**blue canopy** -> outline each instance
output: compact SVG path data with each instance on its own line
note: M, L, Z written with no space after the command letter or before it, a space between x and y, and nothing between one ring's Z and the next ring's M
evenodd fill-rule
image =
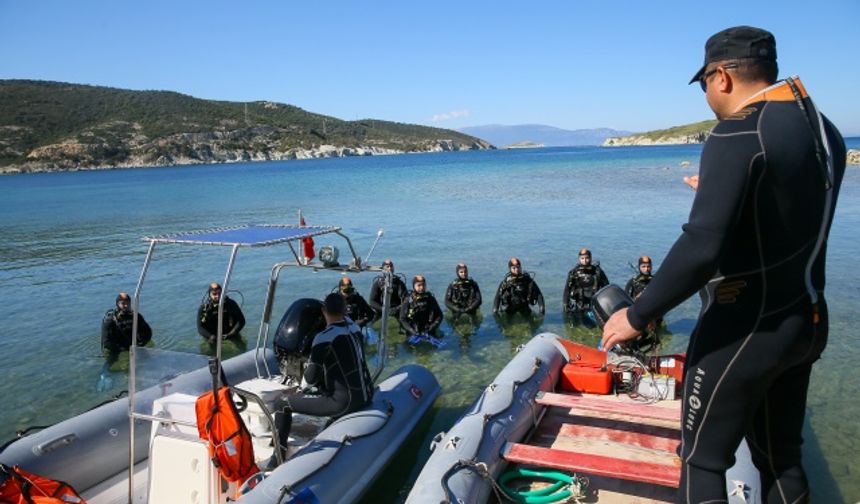
M157 243L174 243L181 244L227 246L255 247L272 245L340 231L340 227L332 226L263 225L245 225L236 227L197 231L152 237L146 237L145 240Z

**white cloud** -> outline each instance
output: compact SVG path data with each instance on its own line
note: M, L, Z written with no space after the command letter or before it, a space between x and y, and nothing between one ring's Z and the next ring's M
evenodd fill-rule
M458 110L452 111L446 113L436 114L431 117L430 122L440 122L458 118L466 117L470 117L470 112L467 108L462 110Z

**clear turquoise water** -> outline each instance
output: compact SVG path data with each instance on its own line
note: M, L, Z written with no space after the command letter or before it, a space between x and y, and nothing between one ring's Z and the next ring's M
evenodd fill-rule
M386 231L373 260L392 257L399 273L427 275L429 289L441 297L458 261L467 261L485 296L485 314L511 255L519 256L541 286L547 300L547 314L540 328L594 344L597 331L566 327L560 314L563 281L580 247L590 247L612 281L623 284L633 273L627 263L646 253L655 258L657 267L685 221L693 195L680 178L696 172L700 146L642 148L570 148L438 154L48 174L0 177L0 305L3 309L0 339L0 375L4 382L0 415L0 441L27 425L51 423L73 415L125 388L119 369L113 392L96 392L95 383L102 361L99 350L99 323L119 290L133 291L146 250L142 236L250 222L293 223L300 207L311 224L340 224L363 255L381 226ZM847 173L830 241L828 294L833 318L830 344L814 373L809 403L806 459L818 502L854 502L860 499L860 383L850 378L860 353L858 296L860 244L853 234L860 221L860 171L854 166ZM394 335L389 371L406 362L418 362L433 369L444 390L432 413L365 501L390 502L402 499L427 457L430 438L450 425L535 330L524 323L501 331L492 316L485 316L475 333L443 325L448 345L439 351L405 346L402 336ZM159 348L200 353L194 313L209 281L221 279L228 259L227 250L196 251L177 246L162 249L151 266L140 309L154 329L154 342ZM246 338L256 337L269 268L290 253L286 247L240 252L232 285L249 321ZM282 313L296 297L323 296L337 283L337 276L291 271L282 283L274 313ZM673 334L665 340L669 351L683 350L699 307L697 298L686 302L665 317ZM366 294L372 277L354 277L357 287Z

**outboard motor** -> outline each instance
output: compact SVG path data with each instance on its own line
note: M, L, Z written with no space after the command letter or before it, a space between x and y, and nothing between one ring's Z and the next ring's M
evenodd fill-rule
M634 301L619 285L610 284L597 291L592 299L592 310L601 329L615 312L633 305ZM656 326L650 323L648 328L638 337L623 344L621 349L623 353L645 354L660 346L660 338Z
M312 344L314 337L326 327L326 322L322 312L323 303L319 300L308 298L301 298L292 303L283 316L274 335L274 350L278 360L281 373L284 377L300 381L303 374L304 366L309 357Z

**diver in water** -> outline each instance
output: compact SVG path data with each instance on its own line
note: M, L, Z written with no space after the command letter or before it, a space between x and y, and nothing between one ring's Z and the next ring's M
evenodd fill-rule
M531 314L531 307L536 305L541 316L545 313L544 299L540 289L529 273L523 272L520 260L513 256L508 263L509 271L500 284L494 299L493 308L494 315L500 312L509 314L518 313Z
M101 342L102 351L109 365L116 361L119 353L129 349L132 343L132 334L134 314L130 307L130 296L124 292L120 292L117 296L115 302L115 308L107 311L102 321ZM138 313L138 323L137 346L144 346L151 340L152 334L151 328L142 315Z
M424 276L416 275L413 280L413 288L401 306L399 320L401 326L409 337L417 335L436 335L443 318L443 313L433 294L426 290L426 281Z
M445 303L447 307L455 317L464 314L474 315L482 303L482 296L478 285L476 281L469 277L466 263L459 263L456 268L457 278L449 284L446 292Z
M241 337L240 332L245 325L246 321L239 305L226 295L222 297L222 289L219 284L214 282L209 286L206 298L201 304L197 313L197 325L198 333L211 344L215 344L218 332L218 310L220 301L224 303L223 314L222 334L224 339Z
M579 253L579 263L568 274L563 293L563 309L565 313L581 313L591 309L591 299L596 291L609 284L608 279L599 264L593 264L591 251L583 247Z
M635 301L644 291L653 278L652 271L652 262L650 256L644 255L639 258L638 265L638 274L630 279L626 285L625 290L630 297Z
M390 304L390 313L393 314L399 313L400 307L408 292L405 284L401 278L395 274L395 269L393 263L390 259L386 259L382 264L383 269L391 272L392 278ZM372 284L368 300L375 313L374 320L378 320L382 314L384 288L385 284L385 279L383 275L379 275L374 280Z
M275 409L275 423L278 428L278 441L281 452L285 455L291 427L293 412L321 416L339 417L362 408L372 400L373 382L365 361L361 331L357 325L345 319L346 303L343 296L337 293L331 293L324 300L322 311L327 327L314 337L308 362L303 374L303 380L310 388L299 394L286 394L277 401ZM274 467L276 459L274 455L267 466Z
M374 318L374 312L362 296L358 293L349 277L343 276L340 281L337 288L339 293L343 296L346 303L346 315L362 328Z

